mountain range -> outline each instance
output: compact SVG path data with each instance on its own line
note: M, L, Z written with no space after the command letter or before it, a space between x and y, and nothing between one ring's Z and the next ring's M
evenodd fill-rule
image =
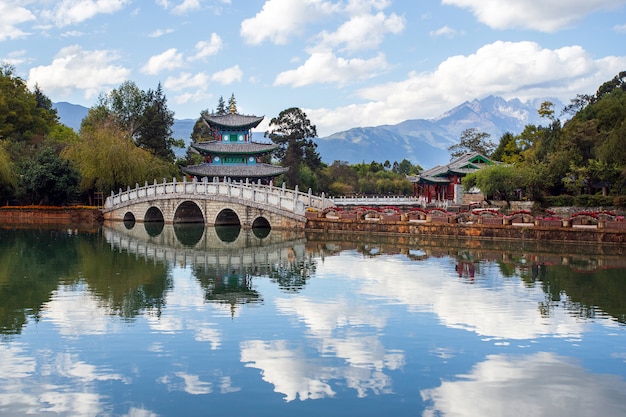
M467 101L435 118L409 120L393 125L384 125L372 127L357 127L313 140L319 145L317 149L323 161L329 163L338 160L350 163L395 161L399 162L406 159L425 168L448 163L450 159L448 149L451 145L458 143L462 132L470 127L490 134L490 140L497 144L501 136L507 131L518 135L528 123L538 125L543 123L536 110L545 99L524 103L517 99L506 100L501 97L489 96L482 99ZM65 102L53 103L61 123L78 131L82 120L87 114L89 108ZM172 128L174 138L183 139L187 145L196 119L176 119ZM563 108L562 103L554 99L548 99L553 102L556 111ZM177 156L183 156L185 149L176 151ZM263 137L263 132L254 132L256 137Z

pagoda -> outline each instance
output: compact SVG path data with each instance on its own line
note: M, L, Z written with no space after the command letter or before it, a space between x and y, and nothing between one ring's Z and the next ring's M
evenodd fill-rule
M260 181L267 184L275 177L288 171L289 168L273 165L262 162L265 157L279 146L269 143L252 142L251 129L256 127L264 118L263 116L243 115L237 113L234 104L230 107L230 113L219 115L203 115L203 120L215 134L213 140L194 143L190 145L205 158L205 163L181 168L188 175L200 178L206 177L210 179L218 178L222 180L232 179L240 181L249 180L253 182Z

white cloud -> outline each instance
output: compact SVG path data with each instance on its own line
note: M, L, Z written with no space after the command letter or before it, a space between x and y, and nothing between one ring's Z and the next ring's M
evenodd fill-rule
M166 70L171 70L182 67L184 65L183 54L178 52L176 48L171 48L158 55L152 56L144 66L142 67L141 72L148 74L154 75Z
M545 417L552 416L564 416L579 417L592 415L607 416L626 415L626 404L623 399L626 392L626 383L616 375L594 374L574 363L570 359L557 356L552 353L541 352L533 355L524 356L490 355L485 361L474 366L469 374L457 375L454 381L443 381L439 387L420 391L423 399L429 405L422 416L454 415L459 417L480 416L487 417L509 415Z
M228 85L237 82L241 81L243 73L239 66L237 65L234 66L215 73L211 76L211 80L219 83L223 85Z
M59 27L82 22L91 18L99 14L112 14L122 9L125 5L130 3L130 0L63 0L52 10L44 10L41 14L43 18L53 21Z
M395 14L391 14L388 18L384 13L380 12L374 15L370 14L360 14L353 17L342 25L334 33L329 33L325 31L320 34L320 45L323 47L329 47L333 48L341 45L345 45L344 49L348 51L354 51L366 49L373 49L379 46L387 32L397 34L404 30L405 26L405 19Z
M172 13L178 15L184 14L190 11L199 9L201 5L199 0L184 0L182 3L176 6L172 9Z
M174 30L170 28L166 29L159 29L154 31L148 35L151 38L157 38L174 32Z
M428 32L431 37L438 37L442 36L450 38L453 38L462 33L461 33L454 29L446 25L436 30Z
M552 50L544 48L534 42L503 42L499 41L484 46L471 55L459 55L448 58L433 71L424 73L410 72L405 80L383 84L361 89L358 93L363 103L332 109L306 109L307 113L315 122L321 137L325 132L332 133L347 126L369 126L398 123L407 119L432 118L465 101L493 94L507 98L518 98L523 101L543 97L555 97L565 102L579 94L592 93L604 82L611 78L626 66L626 56L610 57L595 59L580 46L570 46Z
M193 61L217 54L221 49L223 45L223 41L221 37L216 33L212 33L209 41L200 41L196 43L195 47L197 51L195 55L189 58L189 61Z
M301 1L285 0L267 0L263 6L262 10L256 14L254 18L245 19L241 24L240 34L244 39L246 43L253 44L259 44L267 40L276 44L286 44L292 35L301 33L307 23L317 20L324 15L328 14L337 9L332 3L322 0L305 0Z
M165 82L164 85L165 88L175 91L179 91L190 88L194 89L198 88L202 88L206 89L207 85L210 80L206 74L201 72L196 74L186 73L182 73L177 77L168 77Z
M379 54L375 57L370 59L362 59L358 58L346 59L338 57L333 53L329 51L321 52L314 52L303 65L294 70L285 71L277 75L273 85L290 85L294 87L300 87L312 84L321 83L344 85L355 81L359 81L371 78L379 74L384 71L389 67L383 54Z
M28 9L21 7L16 3L12 2L0 2L0 41L3 41L7 39L15 39L27 36L28 34L17 28L18 25L37 19Z
M442 0L442 4L447 4L470 9L479 21L495 29L523 28L532 29L544 32L553 32L568 26L573 22L580 19L586 15L599 10L610 9L626 4L625 0L568 0L566 5L560 0L546 0L542 1L530 0L520 0L512 2L507 0Z
M29 73L29 85L33 86L37 83L48 94L57 93L63 96L69 95L76 90L82 90L85 98L92 98L109 86L117 85L128 79L130 71L126 68L112 64L118 59L113 51L101 50L86 51L77 45L61 48L49 66L32 67Z
M626 24L622 25L617 25L613 27L613 30L618 33L626 33Z

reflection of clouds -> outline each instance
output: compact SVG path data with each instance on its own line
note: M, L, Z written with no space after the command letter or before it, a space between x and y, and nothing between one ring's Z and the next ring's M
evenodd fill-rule
M541 288L528 288L520 280L504 279L489 287L483 287L476 285L469 286L454 276L450 265L440 264L443 260L431 259L422 263L406 260L400 257L370 258L368 262L346 261L345 256L359 256L346 253L339 257L329 257L318 268L318 275L330 274L343 276L355 280L360 286L358 293L367 297L380 297L406 305L410 311L431 311L437 314L441 322L448 327L466 329L481 335L515 339L533 339L542 335L555 334L563 337L581 335L584 325L562 308L556 306L551 317L542 317L537 307L539 303L545 301L545 295ZM482 272L489 274L487 265Z
M131 407L128 413L122 416L123 417L158 417L158 414L156 414L148 410L141 408Z
M333 380L345 380L346 386L357 391L358 397L365 397L370 390L376 394L387 393L391 392L391 378L375 367L377 361L372 361L369 353L361 356L361 360L354 359L358 365L351 364L337 366L332 360L323 358L315 359L307 358L303 350L289 347L287 341L282 340L267 342L256 340L241 343L241 360L249 367L253 367L261 370L263 380L274 385L274 391L284 393L286 402L298 398L302 400L332 397L336 394L329 382ZM391 353L384 358L379 366L397 367L404 363L404 356L400 353ZM361 346L357 347L346 344L337 343L331 350L349 350L348 357L359 358L353 351L368 351ZM369 341L364 340L365 345Z
M74 287L61 287L53 293L51 301L44 306L42 314L43 319L51 320L59 329L60 334L67 336L72 336L96 334L109 334L116 333L118 324L111 319L110 311L102 305L95 296L87 292L86 288L78 290Z
M437 388L422 391L423 400L433 402L424 412L423 416L503 416L508 415L541 417L542 416L621 416L626 415L626 383L620 377L613 375L599 375L587 373L583 368L551 353L539 353L534 355L524 356L493 355L474 367L469 375L459 375L460 381L445 381Z
M309 331L316 337L325 337L331 335L334 330L338 327L347 326L371 326L379 329L384 328L386 321L386 317L381 314L374 314L373 308L359 300L344 298L340 297L331 301L322 302L318 300L312 300L305 297L280 298L275 301L279 312L288 315L295 315L306 324Z
M48 365L38 365L39 362L48 364L49 351L40 351L42 358L31 357L24 353L19 346L10 346L0 345L0 415L17 415L51 413L62 415L81 416L89 416L100 415L103 411L102 396L92 391L91 383L95 381L120 380L127 382L121 375L109 373L102 369L78 360L76 355L61 353L54 355L52 363ZM65 383L53 384L44 384L42 378L66 381Z
M377 336L364 334L355 330L367 326L380 330L385 327L387 319L385 313L372 308L371 304L360 302L354 299L349 301L346 297L340 297L336 300L321 303L304 297L295 297L290 299L280 298L276 300L277 309L283 314L297 316L299 320L307 325L307 329L313 338L319 339L319 352L324 355L332 354L343 359L351 366L373 369L380 371L386 368L394 370L404 365L404 354L399 351L388 353Z
M189 394L194 395L208 394L212 392L212 388L211 383L201 381L199 375L193 375L181 372L178 372L174 374L180 378L184 380L184 386L183 390Z
M274 391L285 394L285 401L291 401L297 398L301 400L333 397L335 393L326 381L332 377L328 369L324 369L319 362L306 358L303 351L289 349L286 341L279 341L267 342L256 340L241 343L241 361L245 363L247 367L253 367L261 370L263 380L274 385Z
M206 303L204 299L204 292L197 281L193 276L193 271L175 266L172 273L174 282L173 289L165 295L165 304L169 307L159 315L150 315L146 317L148 324L153 331L166 334L172 334L186 330L194 331L196 341L210 342L212 351L220 348L222 339L221 333L213 323L191 319L196 314L187 314L197 312L207 315L207 310L214 309L215 305Z

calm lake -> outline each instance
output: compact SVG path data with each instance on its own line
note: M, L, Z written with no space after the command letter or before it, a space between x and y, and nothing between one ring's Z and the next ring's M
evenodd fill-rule
M320 235L150 224L118 225L91 230L68 229L0 229L0 415L5 416L325 416L599 416L626 416L626 254L618 247L552 245L544 242L482 242L354 235Z

